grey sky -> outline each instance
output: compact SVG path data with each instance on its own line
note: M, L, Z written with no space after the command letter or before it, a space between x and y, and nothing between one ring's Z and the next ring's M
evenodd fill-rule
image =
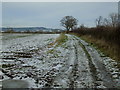
M59 3L51 2L44 2L46 3L40 2L3 2L2 5L2 25L5 26L11 26L15 27L24 26L40 26L54 28L61 28L59 20L60 21L64 16L69 15L75 17L79 22L79 26L80 24L84 24L87 26L94 26L95 24L95 19L101 15L101 16L106 17L111 13L116 12L118 11L118 7L117 2L82 2L75 2L77 3L69 2L70 3L64 2L63 3L57 2Z

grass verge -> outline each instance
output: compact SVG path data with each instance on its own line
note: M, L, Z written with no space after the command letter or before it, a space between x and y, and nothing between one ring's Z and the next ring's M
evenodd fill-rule
M62 45L64 43L68 40L68 37L63 33L61 33L59 37L56 39L55 43L57 43L56 47L57 46Z

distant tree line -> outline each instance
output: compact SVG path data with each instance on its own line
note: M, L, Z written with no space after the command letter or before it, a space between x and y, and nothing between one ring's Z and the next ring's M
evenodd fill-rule
M50 31L52 32L47 31L43 32L45 31L32 31L28 30L22 31L15 31L14 28L7 28L7 30L1 32L4 33L33 33L46 34L58 34L62 32L63 31Z

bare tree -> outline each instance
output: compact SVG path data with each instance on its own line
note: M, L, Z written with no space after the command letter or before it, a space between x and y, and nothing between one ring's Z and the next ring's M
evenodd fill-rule
M112 13L108 16L110 17L110 22L112 27L117 27L118 25L118 14L116 13Z
M62 21L60 21L62 26L66 28L67 32L70 30L73 30L77 25L78 20L76 19L72 16L65 16L65 17L60 20Z
M118 12L118 26L120 29L120 14Z
M85 29L85 28L84 24L81 24L79 28L81 29Z
M110 23L108 19L106 18L104 18L103 25L107 27L110 26Z
M103 18L104 17L100 16L96 19L95 23L96 21L96 26L99 27L103 25Z

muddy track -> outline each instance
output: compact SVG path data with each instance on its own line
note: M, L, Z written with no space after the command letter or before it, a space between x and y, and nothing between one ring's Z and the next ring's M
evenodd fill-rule
M61 87L66 88L64 87L73 88L88 88L86 87L92 88L94 87L95 89L94 82L95 80L93 78L89 65L88 58L86 56L84 51L79 44L77 39L72 36L70 36L68 35L69 40L68 41L66 44L68 46L68 50L70 51L69 55L66 57L70 57L66 60L65 65L65 66L60 69L60 72L56 77L53 82L54 84L54 82L58 82L59 83Z
M93 63L92 64L92 60L90 55L83 44L79 41L78 42L80 47L82 47L82 49L83 49L86 56L88 60L91 74L92 78L94 82L94 87L95 89L97 85L95 84L98 79L97 74L97 72L95 67ZM74 38L76 39L75 36ZM78 53L80 53L79 51ZM77 40L78 40L78 39L77 38Z
M69 40L70 40L72 49L68 49L72 52L70 55L68 60L73 62L71 63L73 64L67 63L71 69L71 71L69 71L69 73L67 77L68 77L69 81L68 87L73 88L79 88L80 86L86 88L86 87L93 88L113 88L117 87L115 82L112 78L109 72L102 63L98 61L98 62L93 60L93 55L88 50L85 45L81 43L80 39L77 38L73 36L69 36L68 34ZM72 57L71 54L73 54L74 58L69 58ZM89 78L90 80L86 81L88 80L84 78ZM98 59L99 61L99 58L96 58L96 60ZM87 64L86 66L84 65ZM62 74L64 74L63 72ZM84 54L86 55L83 55ZM85 63L86 62L88 63Z
M77 88L76 85L77 84L73 81L76 81L77 77L78 65L78 56L77 52L78 54L77 50L76 45L73 45L75 51L73 52L75 52L75 56L74 65L72 68L71 74L70 77L70 82L69 87L71 88L75 87L73 88Z
M79 81L80 83L79 79L82 78L79 76L83 75L81 74L85 72L84 71L86 70L82 70L83 72L79 72L80 71L82 71L78 69L82 69L79 67L84 65L81 61L80 63L81 59L82 58L79 58L83 56L80 56L81 51L85 53L85 56L87 56L87 60L86 58L87 61L88 59L89 67L86 68L89 68L90 66L90 70L87 72L85 73L90 73L91 75L90 76L92 80L89 82L93 84L91 86L87 85L89 86L83 85L85 87L91 87L92 89L92 87L96 88L95 84L94 83L96 80L96 76L94 75L96 75L94 66L93 65L90 59L91 59L88 53L89 52L86 52L85 48L79 44L79 42L76 38L72 36L73 37L71 37L74 43L73 44L75 54L74 65L72 69L71 76L72 79L70 79L70 88L79 88L78 84ZM81 48L81 50L78 49ZM92 70L91 68L92 66ZM83 76L84 75L85 75L84 73ZM78 78L78 82L77 81Z
M87 45L85 44L87 43L83 43L82 40L81 40L78 38L74 36L74 38L75 38L80 42L78 42L80 46L81 46L85 53L89 61L89 63L90 71L91 71L94 82L94 88L96 88L102 85L103 88L106 88L104 87L109 88L117 88L117 86L116 81L114 81L110 73L106 68L105 65L99 60L102 60L98 54L96 54L93 52L94 50L92 51L91 53L90 48L93 48L91 46ZM97 52L95 49L96 53L97 53Z

